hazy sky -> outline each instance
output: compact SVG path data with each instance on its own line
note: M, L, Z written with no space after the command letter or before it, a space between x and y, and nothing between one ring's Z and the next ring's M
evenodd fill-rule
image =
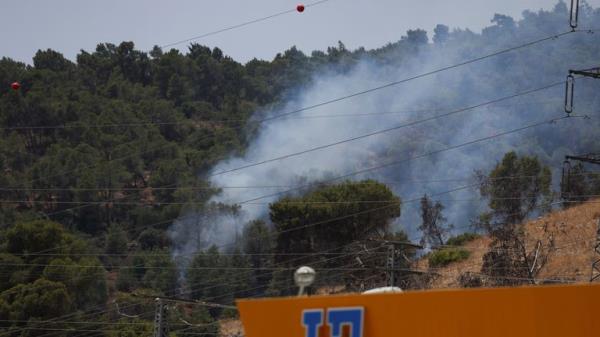
M138 49L148 50L154 45L163 45L296 7L297 0L134 0L24 0L18 1L0 0L0 56L6 56L29 63L36 50L53 48L72 60L80 49L93 50L98 42L134 41ZM271 59L276 53L295 45L306 52L335 45L339 39L350 49L359 47L374 48L399 39L408 29L421 28L431 31L436 24L441 23L454 27L467 28L477 31L488 24L494 13L507 14L519 18L523 10L551 9L558 0L330 0L323 4L309 8L302 14L290 13L273 19L212 36L198 41L202 44L220 47L225 53L242 62L255 58ZM593 7L600 6L600 0L588 0ZM185 44L177 47L185 48Z

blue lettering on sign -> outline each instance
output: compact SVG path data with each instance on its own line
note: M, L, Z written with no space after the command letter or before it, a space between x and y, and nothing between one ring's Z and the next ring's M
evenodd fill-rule
M303 311L302 319L302 323L306 330L306 337L319 337L318 332L319 328L323 325L323 312L322 308L317 310L307 310Z
M334 308L328 309L327 316L327 323L331 329L331 337L342 337L343 326L349 326L351 334L349 337L363 337L364 308L360 307L345 307L343 308ZM304 310L302 316L302 322L306 332L305 337L325 337L318 335L319 328L324 325L324 310L320 309L313 309L309 310Z
M336 308L328 310L328 317L327 319L329 324L332 328L332 332L331 337L342 337L342 327L346 325L350 325L351 337L362 337L363 319L363 308Z

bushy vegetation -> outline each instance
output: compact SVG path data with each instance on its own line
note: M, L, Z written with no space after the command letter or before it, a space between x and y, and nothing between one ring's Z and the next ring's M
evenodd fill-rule
M465 233L455 236L451 237L446 241L446 245L449 246L463 246L467 243L477 239L481 236L480 235L475 233L465 232Z
M470 255L470 252L462 248L446 248L437 250L430 253L428 257L429 266L433 268L437 268L446 266L452 263L462 261L468 259Z

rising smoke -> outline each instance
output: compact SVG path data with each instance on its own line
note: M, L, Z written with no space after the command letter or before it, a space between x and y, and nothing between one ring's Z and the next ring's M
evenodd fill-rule
M299 185L326 180L389 162L401 160L562 115L563 86L559 85L546 90L409 127L309 153L227 173L219 174L236 168L422 119L565 80L567 69L590 67L596 60L591 56L600 54L600 34L573 33L573 34L381 90L264 122L243 157L230 158L221 162L209 173L211 184L222 189L210 202L241 205L236 212L209 211L183 216L170 228L177 254L187 254L212 244L223 245L236 240L247 221L268 216L268 204L281 196L273 195ZM512 25L502 17L480 34L455 29L445 41L420 45L406 38L395 44L361 57L349 71L339 71L334 67L321 70L306 89L293 93L292 98L275 111L256 115L271 117L454 64L499 50L567 30L567 12L559 3L553 12L524 13L525 19ZM586 122L574 119L559 125L549 125L485 142L353 176L348 179L373 178L385 183L403 200L402 215L393 226L408 232L413 239L418 239L418 202L410 202L426 193L432 195L473 183L474 170L488 170L509 150L536 155L556 169L564 154L589 149L588 137L598 126L598 121ZM465 189L436 197L446 206L445 215L460 231L476 215L486 208L474 187ZM587 80L578 93L579 112L591 112L591 107L598 104L598 85ZM582 15L582 24L600 21L600 11L587 8Z

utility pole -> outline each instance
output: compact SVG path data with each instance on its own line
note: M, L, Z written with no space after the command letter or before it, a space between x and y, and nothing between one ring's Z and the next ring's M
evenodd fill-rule
M423 249L422 245L413 244L415 243L401 241L383 240L371 239L370 241L380 242L386 246L388 250L387 263L387 269L386 271L388 279L388 286L394 287L396 283L395 273L397 272L396 263L397 265L397 253L399 249L396 247L409 247L417 249Z
M393 244L389 244L388 247L388 258L387 262L388 268L388 284L391 288L395 286L395 267L396 269L395 258L396 252L395 247Z
M156 308L154 326L154 337L169 337L169 328L167 320L167 306L161 298L156 298Z
M592 270L591 275L590 282L594 282L600 279L600 218L597 219L597 224L596 241L594 249L595 256L594 261L592 264Z

